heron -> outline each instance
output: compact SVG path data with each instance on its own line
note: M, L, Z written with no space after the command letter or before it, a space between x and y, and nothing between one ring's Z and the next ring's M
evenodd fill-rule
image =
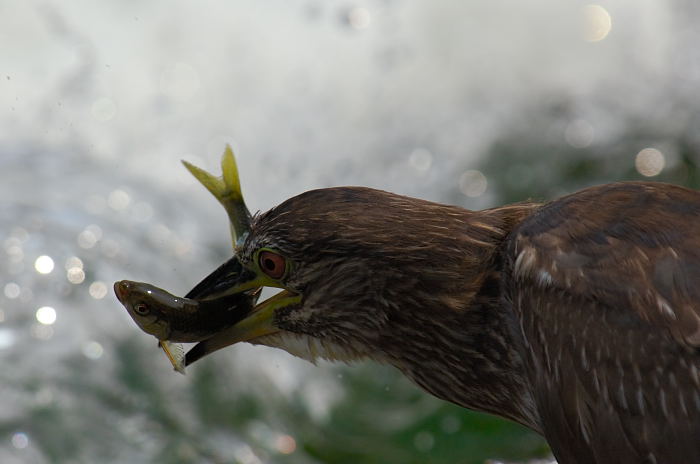
M367 359L394 366L428 393L459 406L508 418L543 435L559 463L645 463L700 462L700 192L673 185L649 182L624 182L591 187L546 203L524 202L475 211L362 187L336 187L307 191L265 212L246 219L239 227L234 256L197 284L187 297L205 300L267 287L280 288L280 292L255 306L241 321L195 346L186 356L187 364L238 341L275 347L312 362L318 358L346 362Z

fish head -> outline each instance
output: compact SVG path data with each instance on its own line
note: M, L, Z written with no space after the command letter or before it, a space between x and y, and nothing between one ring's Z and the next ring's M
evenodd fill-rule
M114 283L115 294L136 324L145 332L161 340L169 340L173 315L182 310L184 303L183 299L175 296L164 290L147 283L124 280Z

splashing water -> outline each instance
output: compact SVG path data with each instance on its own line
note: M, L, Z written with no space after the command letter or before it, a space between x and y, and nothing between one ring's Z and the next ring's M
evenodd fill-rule
M574 148L586 148L619 135L626 115L692 128L692 112L673 112L663 88L674 88L672 98L693 103L700 74L693 4L675 19L663 4L627 0L608 10L594 5L585 10L553 1L509 6L455 2L451 5L397 4L377 0L355 5L240 2L234 5L175 2L166 11L149 3L102 2L98 4L22 3L2 13L0 29L17 44L3 52L0 80L0 268L0 356L5 367L0 374L0 462L279 462L290 453L301 456L297 462L315 462L300 452L302 441L273 412L294 403L319 428L343 393L343 382L326 366L317 369L270 350L237 345L181 377L172 373L152 338L140 333L108 290L115 279L145 280L181 295L230 255L226 216L178 163L183 157L215 173L223 145L231 142L238 155L243 188L250 208L264 210L300 191L332 185L361 184L434 200L450 200L476 209L496 200L488 174L476 169L478 159L533 102L565 96L574 116L548 115L554 136ZM674 161L667 150L641 153L642 145L628 159L654 176ZM428 452L442 445L443 436L418 428L407 434L409 449ZM392 424L410 424L405 412L394 415ZM426 400L423 409L436 410L439 403ZM401 388L393 385L387 395L400 396ZM528 179L527 166L517 173L519 180Z

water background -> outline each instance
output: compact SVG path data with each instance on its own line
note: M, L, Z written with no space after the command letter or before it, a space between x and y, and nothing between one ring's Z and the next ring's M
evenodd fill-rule
M139 332L112 294L111 283L120 279L147 281L181 295L230 255L226 214L179 163L184 158L215 173L226 142L237 152L243 190L251 210L263 210L308 189L338 185L363 185L476 209L529 197L549 198L598 181L653 177L693 185L698 141L698 7L692 2L617 1L596 6L550 0L521 2L295 1L103 1L4 1L0 3L0 360L0 463L265 462L426 462L482 462L484 457L523 458L545 453L541 440L519 428L434 401L389 369L365 364L349 369L327 365L313 366L271 349L241 345L222 351L194 367L186 377L173 373L151 337Z

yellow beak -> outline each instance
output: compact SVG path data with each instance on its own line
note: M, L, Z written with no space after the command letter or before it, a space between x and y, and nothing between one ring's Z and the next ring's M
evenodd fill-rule
M281 331L275 324L274 314L276 309L294 304L298 304L301 300L301 296L284 289L275 295L254 307L250 315L233 326L226 329L199 343L186 354L185 361L185 366L189 365L208 354L235 343L247 341Z

